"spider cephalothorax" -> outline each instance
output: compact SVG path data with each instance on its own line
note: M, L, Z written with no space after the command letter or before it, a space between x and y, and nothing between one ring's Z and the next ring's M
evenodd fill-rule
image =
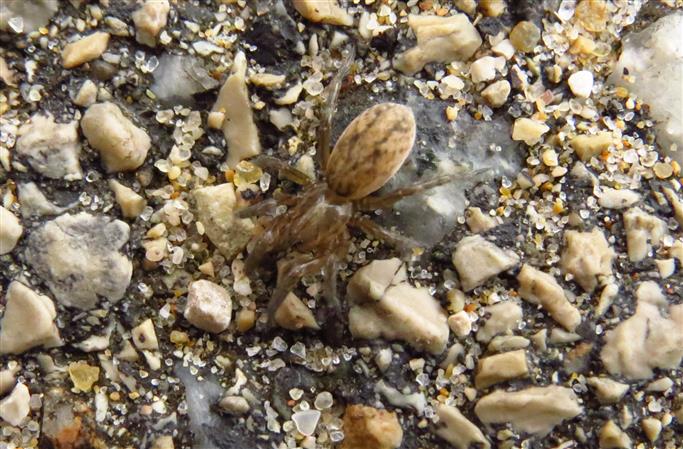
M287 205L287 210L266 222L264 231L251 242L252 249L246 261L247 272L253 273L271 256L280 257L277 264L277 283L268 308L270 320L281 303L302 277L322 273L324 280L323 296L337 307L336 282L339 267L348 253L350 241L349 225L393 245L410 246L411 242L380 227L362 213L390 206L401 198L442 183L444 179L440 178L381 196L368 196L383 186L396 173L410 153L415 140L416 126L412 109L396 103L381 103L367 109L350 123L339 138L331 152L329 148L332 110L341 82L338 75L328 88L327 101L318 135L318 161L322 170L322 180L313 183L302 174L283 162L271 157L262 157L255 160L258 165L286 171L305 186L296 197L280 193L273 199L264 201L242 211L241 216L257 215L274 210L277 205Z

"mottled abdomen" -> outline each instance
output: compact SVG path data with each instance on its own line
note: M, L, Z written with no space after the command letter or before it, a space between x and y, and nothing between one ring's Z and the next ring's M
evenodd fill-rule
M326 168L328 184L335 193L350 200L360 199L381 188L399 169L407 157L413 146L416 134L416 126L412 110L404 105L393 103L381 103L366 110L353 120L342 133L331 154Z

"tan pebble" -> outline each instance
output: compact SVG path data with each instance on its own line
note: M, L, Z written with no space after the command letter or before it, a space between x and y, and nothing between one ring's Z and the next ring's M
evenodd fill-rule
M506 80L502 80L493 83L487 87L481 92L482 96L489 106L496 108L504 105L507 100L510 93L511 89L510 83Z
M343 416L343 429L345 437L341 445L341 449L395 449L400 446L403 438L403 432L396 414L392 412L358 404L347 406Z
M518 378L528 377L529 373L526 358L526 351L522 349L514 351L506 352L482 358L479 360L475 380L476 387L481 390L498 383Z
M97 86L94 82L90 80L86 80L81 86L78 92L73 100L74 104L83 107L87 107L95 103L97 98Z
M246 308L239 311L236 316L236 326L239 333L244 333L253 328L256 320L256 315L254 311Z
M198 269L204 274L213 278L215 274L214 270L214 266L212 261L208 261L198 266Z
M549 80L554 83L559 83L562 79L563 70L562 69L559 65L556 64L552 66L546 68L546 74Z
M98 58L106 50L110 36L107 32L95 32L65 46L62 53L63 66L68 69L76 67Z
M170 334L169 338L172 343L177 344L184 344L188 342L189 341L189 337L187 333L181 331L173 330Z
M267 73L256 73L251 75L249 79L252 84L260 87L271 88L277 88L283 85L285 81L285 75L278 75Z
M523 141L528 145L533 145L539 142L544 134L549 131L549 127L543 123L527 118L518 118L513 125L512 135L512 139L516 141Z
M527 21L522 21L517 23L510 33L509 37L516 50L527 53L533 51L541 36L539 28L534 23Z
M503 14L507 6L505 0L480 0L479 4L479 8L484 15L488 17L497 17Z
M175 448L172 436L165 435L167 436L161 436L155 439L151 449L175 449Z
M277 310L274 317L277 324L285 329L294 330L299 330L303 328L308 328L317 330L319 327L314 316L310 310L294 293L290 292Z
M168 15L170 11L170 5L168 0L147 0L143 5L132 14L132 18L136 28L136 40L140 43L152 47L156 46L157 41L157 37L162 29L166 26Z
M558 164L558 156L555 150L553 149L546 149L542 154L542 159L544 164L549 167L556 167Z
M453 121L457 119L458 111L457 107L452 106L448 106L447 108L446 106L446 116L449 121Z
M599 445L601 449L631 449L631 441L628 435L622 430L610 419L601 429L599 435Z
M658 439L662 429L662 423L658 419L650 417L651 418L646 418L641 421L641 425L646 436L650 442L654 442Z
M208 114L207 124L209 128L216 129L222 129L223 124L225 119L225 113L220 111L213 111Z
M349 26L353 24L353 17L344 9L339 6L337 0L293 0L294 8L305 18L313 22L337 25Z
M569 50L570 54L581 54L588 55L592 54L596 47L595 43L592 39L582 36L580 36L574 40Z
M575 137L570 140L570 145L582 161L587 161L594 157L599 155L610 148L614 141L610 132L605 131L592 135L580 135Z
M592 32L600 32L604 30L608 19L607 5L605 0L583 0L576 6L574 16L583 27Z
M666 179L673 175L673 168L671 164L662 162L659 162L654 165L653 170L656 176L661 179Z
M146 206L146 200L141 196L131 189L121 184L117 181L113 179L109 181L109 186L115 194L115 198L121 209L122 213L125 218L137 218L142 212Z
M100 371L99 367L88 365L86 362L80 361L69 364L68 371L71 381L76 389L83 392L90 392L94 383L98 380Z

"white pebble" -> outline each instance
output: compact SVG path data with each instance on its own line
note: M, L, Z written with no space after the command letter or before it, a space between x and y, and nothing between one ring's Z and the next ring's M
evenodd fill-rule
M577 97L586 98L590 96L594 81L594 78L591 72L584 70L575 73L570 76L568 80L568 83L571 90Z
M298 431L303 435L308 436L312 435L315 431L316 427L321 415L321 412L317 410L306 410L304 411L295 412L292 416L292 419Z

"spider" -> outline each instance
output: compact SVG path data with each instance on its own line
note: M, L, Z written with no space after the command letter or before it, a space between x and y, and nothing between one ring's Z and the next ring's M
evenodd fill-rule
M394 103L381 103L366 109L349 124L330 151L332 120L336 102L342 83L353 61L352 50L327 88L317 138L317 157L324 179L315 182L282 160L269 156L259 156L251 162L265 169L278 170L282 175L304 186L300 194L292 195L276 192L273 197L239 211L238 216L243 218L261 215L273 215L280 205L287 206L287 210L266 222L264 231L253 238L250 244L252 249L245 262L246 274L252 274L261 269L267 259L278 256L276 285L268 306L268 322L272 324L275 313L286 297L303 277L319 274L323 277L323 297L339 312L340 306L337 296L337 279L340 266L349 252L351 240L350 226L396 247L406 250L420 246L416 242L381 227L362 213L388 208L401 199L452 180L452 176L439 177L379 196L369 196L386 184L402 165L412 150L416 134L416 124L412 110L406 106Z

